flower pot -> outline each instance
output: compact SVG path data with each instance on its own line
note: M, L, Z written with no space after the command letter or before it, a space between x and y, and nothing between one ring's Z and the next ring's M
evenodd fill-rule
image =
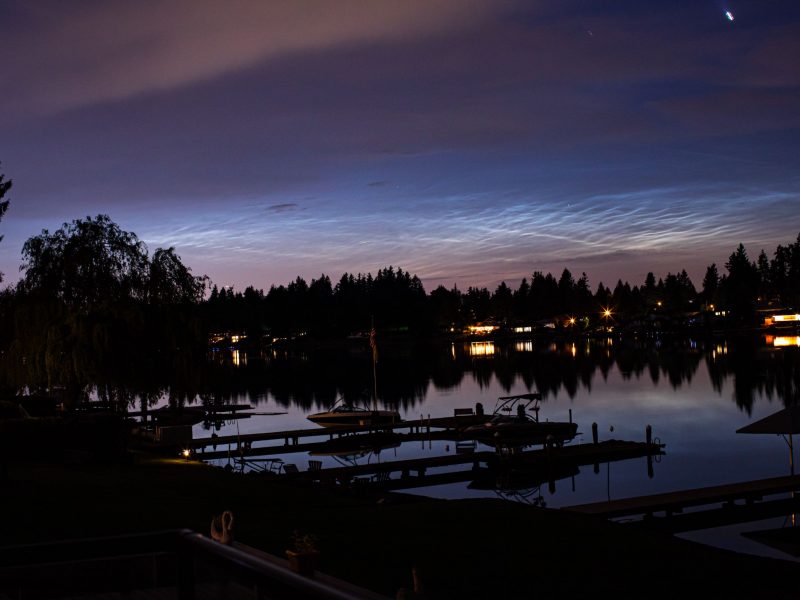
M315 551L299 552L287 550L286 553L290 569L298 574L307 575L313 574L318 565L318 560L319 552Z

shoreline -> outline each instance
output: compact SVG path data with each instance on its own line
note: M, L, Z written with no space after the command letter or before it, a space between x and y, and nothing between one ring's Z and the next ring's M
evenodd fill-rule
M665 534L550 509L539 509L498 500L440 500L398 493L354 494L328 490L317 486L291 485L259 475L232 474L209 466L177 460L138 457L128 465L17 463L9 465L2 505L9 518L4 527L3 545L11 545L189 527L207 536L210 517L230 509L236 516L235 540L282 557L295 530L312 533L320 539L321 571L391 597L401 587L409 587L411 566L418 566L431 598L515 598L536 595L575 597L591 593L621 597L674 597L691 589L709 589L720 595L779 598L796 596L796 563L741 554L705 546Z

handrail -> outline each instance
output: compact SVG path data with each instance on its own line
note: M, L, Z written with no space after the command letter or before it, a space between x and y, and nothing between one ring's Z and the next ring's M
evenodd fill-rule
M302 597L338 600L363 600L364 595L358 594L331 586L316 579L298 574L282 566L264 560L258 557L233 547L221 544L195 532L186 532L181 534L181 541L190 551L205 554L225 561L243 570L257 579L272 581L292 590L293 593L302 594Z
M58 570L58 565L73 565L140 555L170 555L178 559L170 562L169 579L175 582L180 600L192 600L195 596L195 584L199 583L197 574L205 575L206 571L197 568L196 561L206 561L230 575L231 579L265 588L271 592L271 597L298 597L337 600L361 600L380 596L345 582L336 585L337 581L326 576L304 576L292 571L278 561L273 562L240 549L222 544L189 529L176 529L141 534L39 543L0 547L0 573L10 574L35 571L36 578L32 585L45 588L49 585L47 578L47 568Z

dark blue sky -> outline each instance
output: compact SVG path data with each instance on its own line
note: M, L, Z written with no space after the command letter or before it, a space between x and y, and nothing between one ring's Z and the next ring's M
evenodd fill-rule
M9 283L17 279L23 240L73 219L104 212L151 247L174 246L196 274L207 274L219 285L268 287L294 278L371 271L392 264L420 275L429 291L439 284L495 286L502 279L514 286L533 270L587 272L592 287L622 278L640 284L649 269L660 276L686 268L698 286L709 263L722 264L740 241L754 256L796 239L800 228L800 8L796 0L718 2L694 0L672 2L407 0L255 2L183 0L170 2L6 2L0 3L0 156L2 173L14 180L11 208L0 226L0 267Z

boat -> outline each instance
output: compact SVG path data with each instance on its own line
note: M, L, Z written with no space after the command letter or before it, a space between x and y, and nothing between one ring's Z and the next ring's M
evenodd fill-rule
M400 414L395 410L378 410L377 405L378 392L377 387L377 373L376 369L377 357L376 331L373 324L369 337L371 351L373 378L373 409L363 406L356 406L341 398L327 411L306 416L309 420L324 427L335 427L359 425L364 426L377 426L397 423L401 421Z
M387 410L371 409L366 407L354 405L340 399L327 411L309 415L307 419L324 427L330 427L360 425L364 426L393 424L401 421L400 414L394 410Z
M474 439L490 445L513 445L520 446L552 443L559 445L574 438L577 433L577 424L572 422L539 421L539 406L542 396L538 391L514 396L499 397L490 420L480 424L467 427L460 433L463 439Z

